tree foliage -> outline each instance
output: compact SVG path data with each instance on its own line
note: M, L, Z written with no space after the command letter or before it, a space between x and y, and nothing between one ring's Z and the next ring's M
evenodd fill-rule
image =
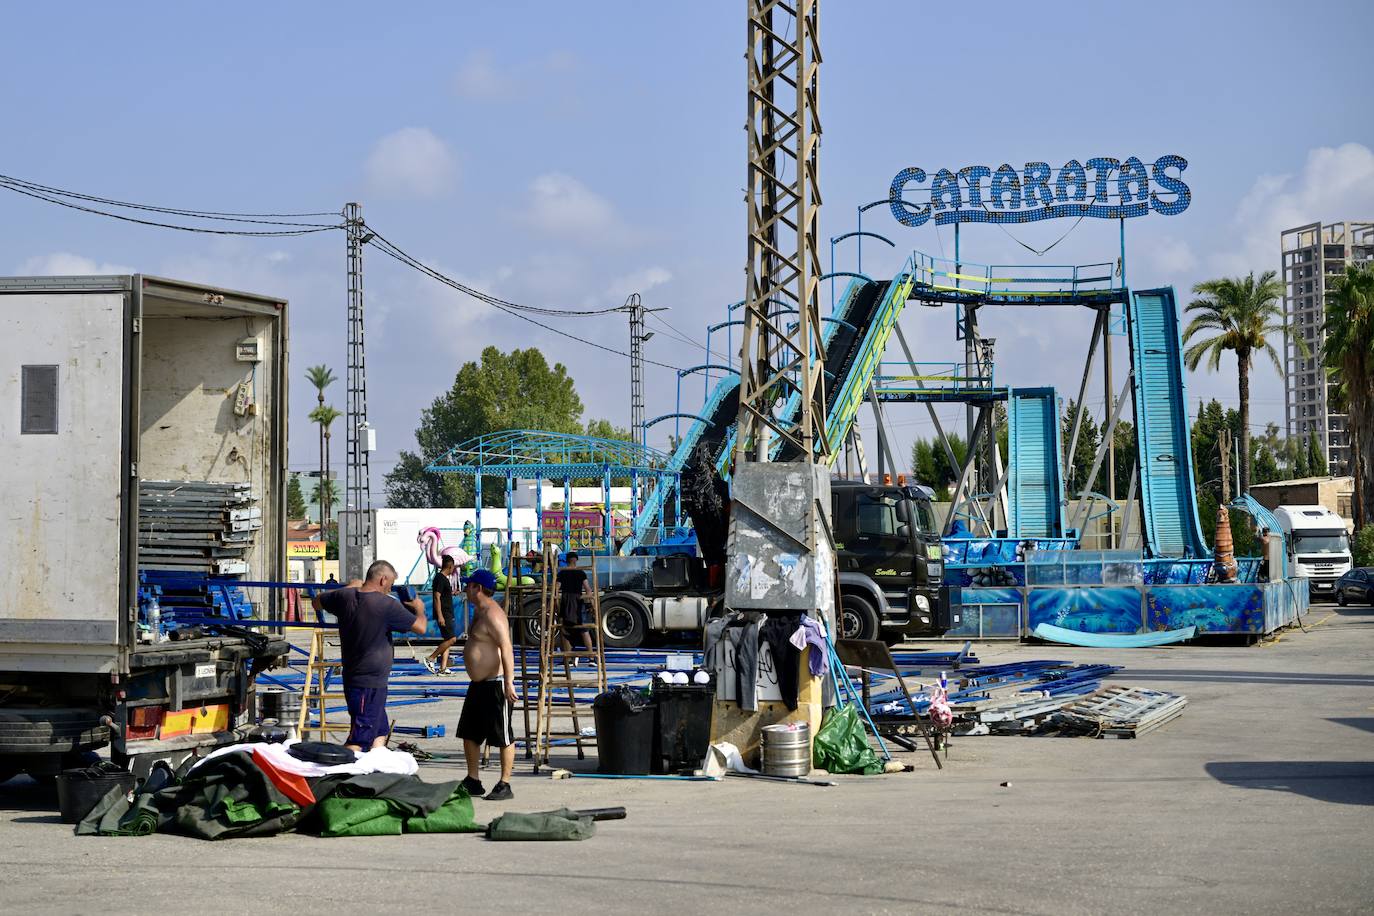
M1327 297L1323 359L1328 371L1340 380L1340 394L1346 408L1353 455L1358 461L1358 467L1350 469L1356 478L1360 505L1355 514L1357 519L1367 524L1374 519L1374 266L1367 263L1361 266L1348 265L1331 294Z
M299 475L292 473L289 478L286 495L287 503L287 515L288 519L296 520L305 518L308 513L300 482Z
M937 437L929 440L917 438L913 444L911 459L911 466L917 483L931 487L940 498L943 490L946 494L958 477L958 469L950 466L944 446ZM950 450L954 453L955 460L961 468L967 459L968 451L966 439L956 433L949 433Z
M1085 410L1080 425L1077 444L1068 462L1068 475L1065 482L1066 492L1076 497L1082 490L1101 491L1101 487L1089 484L1087 479L1102 438L1101 428L1089 411ZM1061 421L1061 454L1069 456L1075 416L1078 410L1077 402L1071 398L1066 404ZM1096 480L1105 480L1105 471L1100 468ZM1105 468L1105 459L1102 468Z
M565 366L558 362L551 366L538 348L516 349L506 353L491 345L482 351L480 362L466 362L458 371L451 387L422 412L415 436L419 451L402 451L397 464L384 480L388 503L392 507L472 506L475 494L473 478L457 475L439 475L426 472L425 467L453 447L476 436L508 429L528 429L629 440L629 432L601 419L582 424L583 405ZM500 487L484 488L483 506L500 506L504 497Z
M1284 371L1280 355L1269 339L1272 335L1283 333L1286 327L1280 301L1284 290L1274 271L1265 271L1257 281L1252 271L1244 278L1222 278L1197 283L1192 290L1201 297L1187 305L1186 313L1194 316L1185 329L1183 339L1186 345L1184 360L1190 370L1196 370L1205 358L1210 371L1218 371L1222 354L1229 349L1237 355L1241 457L1240 478L1242 492L1248 490L1250 482L1249 381L1253 355L1267 355L1281 376ZM1300 338L1295 338L1299 351L1306 353L1306 346Z

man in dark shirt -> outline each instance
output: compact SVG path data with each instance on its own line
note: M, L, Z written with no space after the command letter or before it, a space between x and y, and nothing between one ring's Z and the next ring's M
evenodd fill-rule
M431 584L435 619L441 635L441 641L424 663L427 669L433 674L447 675L452 673L449 667L449 654L456 641L456 627L454 617L454 594L455 562L453 556L445 554L442 559L442 565L435 574Z
M587 573L577 566L579 558L577 552L569 551L566 556L566 567L558 572L556 577L560 593L560 616L562 627L562 644L565 651L573 651L569 635L575 631L580 632L585 651L590 655L593 651L591 632L583 626L582 612L585 600L592 595ZM594 665L594 661L589 658L587 663Z
M388 680L394 656L391 632L423 633L427 626L423 603L414 596L403 604L391 595L397 575L394 566L380 559L368 568L366 579L358 585L334 589L312 595L312 605L318 611L322 609L335 616L339 626L345 698L351 719L351 730L345 745L358 752L385 745L389 734L389 724L385 708Z

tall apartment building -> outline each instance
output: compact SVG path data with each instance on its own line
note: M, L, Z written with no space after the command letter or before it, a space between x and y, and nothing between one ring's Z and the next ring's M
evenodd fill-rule
M1281 232L1282 274L1285 312L1288 328L1284 341L1286 435L1306 438L1315 431L1325 451L1330 475L1347 474L1349 447L1345 414L1332 411L1330 384L1322 365L1326 297L1348 264L1374 260L1374 222L1315 223ZM1298 350L1296 339L1305 341L1311 354L1305 358Z

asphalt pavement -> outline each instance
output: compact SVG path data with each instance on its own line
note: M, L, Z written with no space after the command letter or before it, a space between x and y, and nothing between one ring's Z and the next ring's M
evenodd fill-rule
M967 737L953 740L946 769L937 772L928 754L903 754L916 772L877 777L838 777L834 788L727 780L717 783L548 779L518 762L513 802L476 802L479 820L502 811L625 805L628 819L600 824L596 837L573 844L497 844L471 834L328 840L299 835L212 843L178 837L78 838L58 820L51 799L22 777L0 788L0 911L19 913L288 913L471 910L564 914L685 912L898 913L1368 913L1374 901L1374 609L1316 607L1307 618L1308 631L1290 630L1268 644L1097 650L987 643L976 647L983 664L1035 657L1125 665L1110 681L1185 693L1190 703L1182 718L1138 739ZM399 708L402 724L456 723L458 701ZM425 764L421 776L432 781L462 778L454 764ZM423 742L431 750L454 751L457 743L448 738ZM557 763L590 770L595 764L569 754Z

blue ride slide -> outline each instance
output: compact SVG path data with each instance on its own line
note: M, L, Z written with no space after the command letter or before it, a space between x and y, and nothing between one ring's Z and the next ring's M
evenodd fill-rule
M1176 300L1172 287L1134 292L1128 311L1129 337L1131 352L1141 504L1147 549L1152 557L1184 557L1203 558L1210 555L1197 513L1196 494L1187 411L1187 397Z
M1063 484L1061 469L1059 421L1055 389L1050 387L1010 389L1008 396L1008 414L1010 469L1008 484L1008 536L1016 538L1060 538L1065 536Z

